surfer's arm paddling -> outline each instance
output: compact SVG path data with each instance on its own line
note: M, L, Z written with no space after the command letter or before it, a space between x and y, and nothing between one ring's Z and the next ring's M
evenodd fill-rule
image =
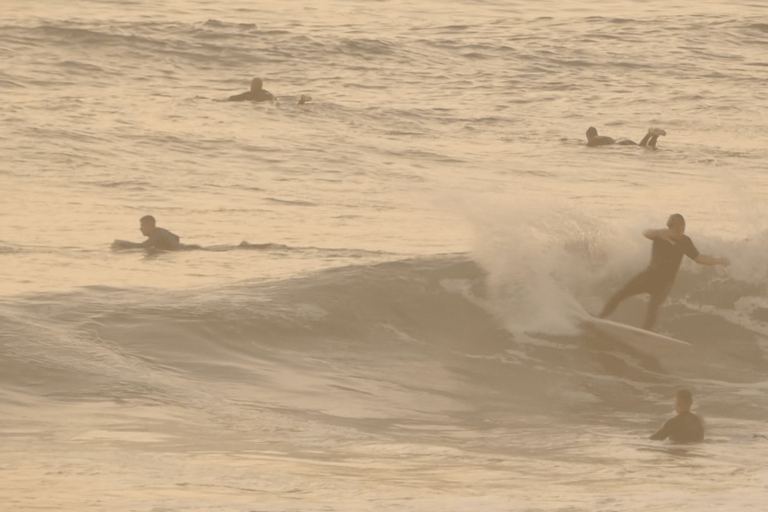
M140 219L140 229L143 235L149 237L143 242L132 242L121 240L115 240L112 247L116 249L139 248L151 248L163 250L178 250L188 248L196 248L200 246L186 246L180 243L180 238L176 235L165 229L156 226L156 222L153 216L147 215Z

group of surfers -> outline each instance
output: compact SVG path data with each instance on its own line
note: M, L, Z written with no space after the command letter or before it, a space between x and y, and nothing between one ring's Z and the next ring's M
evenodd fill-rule
M659 308L669 294L684 255L700 264L729 266L730 262L727 258L719 258L702 254L698 251L690 238L685 233L685 220L681 214L672 214L667 221L666 228L646 230L643 235L652 241L651 260L647 267L631 279L610 298L598 316L604 318L610 315L625 298L643 293L649 293L650 299L643 328L650 330L655 324ZM687 390L679 390L675 397L675 409L678 415L664 424L663 428L653 435L650 439L661 440L668 438L676 442L695 442L703 440L704 428L700 418L690 411L693 401L691 392ZM157 226L154 216L146 215L140 219L140 230L147 239L143 242L132 242L117 240L112 244L114 249L142 248L169 251L199 248L201 246L180 244L180 237L166 229Z
M693 242L685 233L685 219L680 213L669 215L665 228L645 230L642 234L652 242L650 263L609 298L598 317L604 318L612 314L621 302L631 296L647 293L650 297L643 328L647 330L653 329L657 319L658 311L671 290L684 255L701 265L730 265L729 259L700 254ZM700 442L704 436L704 428L700 418L690 411L693 401L691 391L683 389L675 394L675 409L678 415L666 422L660 430L650 437L655 440L671 439L676 442ZM199 248L201 246L181 244L178 236L166 229L157 226L154 216L146 215L140 219L140 230L147 239L141 243L116 240L112 247L117 249L140 248L168 251ZM586 131L587 146L594 147L613 145L633 145L655 149L658 137L666 135L664 129L650 128L639 144L629 140L616 140L607 136L601 136L593 126ZM263 88L263 81L259 78L254 78L251 83L251 89L244 93L229 97L227 101L277 102L275 96ZM297 104L304 104L312 98L303 94Z

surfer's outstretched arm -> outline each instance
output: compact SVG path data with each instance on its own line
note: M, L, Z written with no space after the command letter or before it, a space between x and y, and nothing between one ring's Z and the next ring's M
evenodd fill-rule
M730 266L730 260L724 257L722 258L713 257L708 255L699 254L699 256L693 260L700 264L708 266L721 265L725 267Z

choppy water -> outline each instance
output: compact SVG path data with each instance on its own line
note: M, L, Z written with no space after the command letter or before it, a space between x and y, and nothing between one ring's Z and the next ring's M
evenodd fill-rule
M363 1L258 3L90 1L55 5L6 0L0 13L0 141L0 328L0 509L192 511L529 510L762 510L768 490L766 413L768 326L766 209L768 34L763 2L433 2ZM684 264L658 328L696 346L686 357L654 357L578 326L573 310L597 311L613 290L646 264L650 246L639 233L678 211L688 217L688 232L702 252L731 258L729 270ZM646 440L672 414L671 397L680 386L692 389L707 426L706 443L680 447ZM183 239L211 250L158 254L109 250L113 239L141 240L137 219L148 212ZM584 134L589 125L608 135L639 140L650 125L666 129L656 152L631 147L586 148ZM255 75L279 98L279 105L226 103L226 97L244 91ZM631 298L613 318L639 325L646 303ZM242 242L276 244L266 249L242 248ZM314 97L307 106L294 104L302 93Z

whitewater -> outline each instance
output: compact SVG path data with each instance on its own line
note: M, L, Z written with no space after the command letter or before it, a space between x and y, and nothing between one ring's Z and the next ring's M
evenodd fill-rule
M763 1L504 1L296 0L291 2L98 0L67 2L4 0L0 12L0 188L0 510L129 511L681 511L764 510L768 489L768 397L768 210L768 124L768 28ZM678 211L687 217L687 233L702 253L730 258L730 268L704 267L686 259L659 317L658 332L692 343L692 350L678 358L642 351L581 325L578 315L597 312L613 292L648 263L651 243L641 235ZM647 439L673 414L672 396L687 387L707 428L704 443L681 445ZM200 251L112 250L113 239L142 241L138 219L147 214ZM603 135L639 141L651 126L666 130L655 151L636 146L586 147L585 131L592 125ZM255 76L279 99L276 104L226 102L227 97L246 91ZM648 299L640 296L625 301L611 319L640 326Z

